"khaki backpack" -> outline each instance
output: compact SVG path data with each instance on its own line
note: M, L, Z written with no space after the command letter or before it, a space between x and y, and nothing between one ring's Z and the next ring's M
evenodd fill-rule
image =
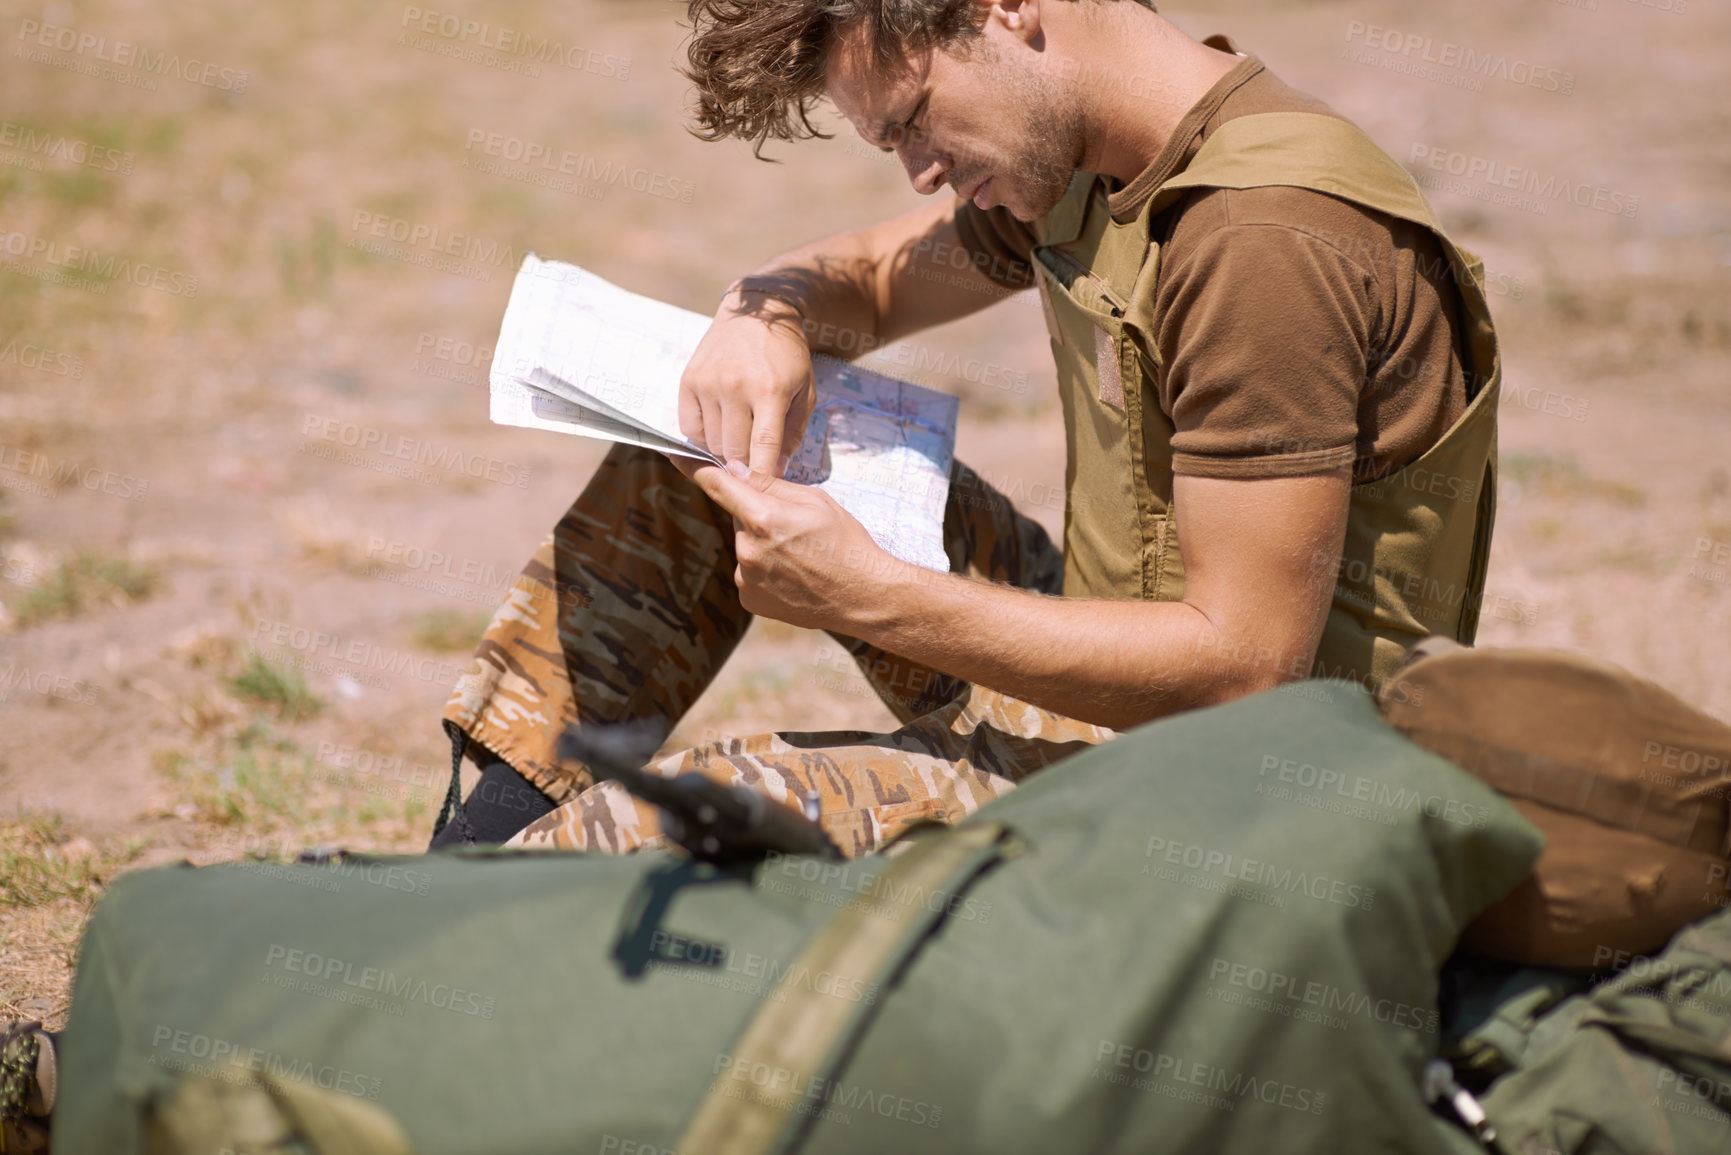
M1731 728L1659 686L1611 664L1556 650L1469 649L1443 638L1430 638L1415 648L1407 663L1381 689L1377 702L1385 718L1413 742L1447 758L1502 794L1546 836L1546 847L1527 881L1470 925L1463 942L1490 957L1542 966L1608 968L1662 948L1682 927L1731 904Z

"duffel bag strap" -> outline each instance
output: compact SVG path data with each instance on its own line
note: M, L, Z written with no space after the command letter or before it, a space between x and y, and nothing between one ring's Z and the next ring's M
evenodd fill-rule
M1005 853L1006 828L1000 823L961 826L910 841L905 850L892 858L872 888L872 901L846 905L816 933L770 995L766 996L733 1045L730 1066L717 1074L674 1148L681 1152L727 1152L731 1155L780 1155L792 1147L806 1118L799 1108L819 1096L871 1014L873 1007L823 995L799 981L799 976L827 971L869 983L885 983L898 971L943 914L947 904L928 902L933 893L952 898ZM805 1094L741 1096L733 1071L771 1069Z

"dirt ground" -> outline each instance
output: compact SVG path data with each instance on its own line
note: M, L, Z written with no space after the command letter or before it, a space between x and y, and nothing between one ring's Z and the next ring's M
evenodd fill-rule
M0 2L0 731L0 1015L64 1020L78 933L91 901L118 872L185 858L201 863L320 844L417 851L428 836L449 756L437 720L451 683L503 589L599 461L598 444L486 422L486 359L522 252L575 261L624 286L708 313L727 281L783 247L902 211L916 202L898 166L842 132L756 163L744 145L700 143L682 131L679 5L640 0L423 6L308 0L291 5ZM1723 66L1731 9L1694 0L1592 0L1489 5L1188 0L1161 9L1195 35L1224 30L1288 81L1329 101L1419 175L1446 226L1486 259L1505 348L1501 506L1482 644L1560 646L1622 663L1722 716L1731 716L1731 198L1731 86ZM915 377L963 397L960 455L1056 533L1062 514L1060 420L1037 302L1025 296L917 340ZM880 727L890 719L826 637L762 621L674 740L783 728ZM562 43L565 58L533 65L494 46L502 29Z

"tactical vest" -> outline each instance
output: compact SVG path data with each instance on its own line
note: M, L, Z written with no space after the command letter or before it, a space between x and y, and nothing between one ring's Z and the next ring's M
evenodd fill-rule
M1314 666L1291 674L1347 678L1377 686L1418 638L1440 633L1470 644L1476 632L1495 508L1495 424L1501 361L1485 295L1482 263L1444 236L1411 176L1350 123L1320 114L1281 112L1234 118L1214 130L1187 168L1161 186L1129 224L1112 220L1102 177L1077 172L1063 200L1035 226L1034 263L1055 359L1067 439L1064 594L1090 598L1180 600L1185 590L1172 497L1172 421L1158 406L1159 356L1152 319L1161 254L1149 222L1192 189L1290 186L1311 189L1420 225L1435 234L1459 288L1469 404L1461 417L1430 450L1392 476L1352 486L1342 559L1319 559L1314 578L1333 587L1332 602Z

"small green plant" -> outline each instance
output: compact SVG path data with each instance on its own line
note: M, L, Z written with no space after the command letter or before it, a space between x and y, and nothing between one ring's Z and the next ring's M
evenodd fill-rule
M43 183L43 192L48 199L74 209L83 208L112 199L114 187L87 168L64 173L54 172L46 174Z
M237 747L243 751L257 748L282 753L295 753L300 749L292 739L274 733L269 723L265 719L255 717L234 735L234 741Z
M19 601L16 608L17 623L22 628L50 620L74 618L101 604L125 606L148 598L160 586L160 576L154 568L125 558L106 558L93 551L80 551L40 579Z
M269 707L284 721L299 722L314 717L326 704L309 689L300 671L290 666L278 666L256 650L249 650L245 664L240 671L227 680L228 688L237 698Z
M310 753L289 742L255 732L252 742L235 735L201 753L177 749L157 751L151 760L177 799L176 815L200 825L220 829L233 846L256 845L269 858L286 854L292 846L359 842L405 849L424 843L429 790L407 788L385 777L319 763Z
M413 639L418 646L440 652L465 652L473 650L481 639L491 619L485 611L463 611L442 609L427 612L416 617L413 628Z

